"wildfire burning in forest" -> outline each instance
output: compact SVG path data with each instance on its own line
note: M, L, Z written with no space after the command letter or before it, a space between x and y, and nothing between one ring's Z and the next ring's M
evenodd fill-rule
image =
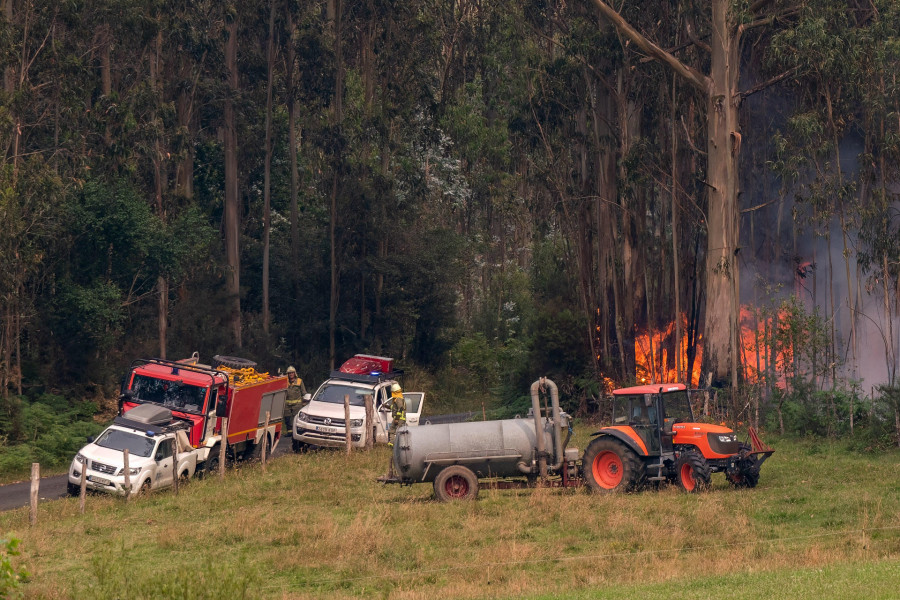
M677 358L672 350L677 345L675 322L671 322L662 330L640 333L635 336L635 356L637 381L641 383L660 383L683 382L693 387L700 387L703 341L702 337L698 334L692 350L688 342L686 316L682 315L681 339ZM750 306L741 306L740 319L741 334L740 347L740 373L745 381L756 382L767 375L781 388L784 383L784 366L792 361L791 345L777 343L779 322L784 320L784 315L780 314L776 317L762 315ZM690 381L685 381L686 376L679 374L690 372Z

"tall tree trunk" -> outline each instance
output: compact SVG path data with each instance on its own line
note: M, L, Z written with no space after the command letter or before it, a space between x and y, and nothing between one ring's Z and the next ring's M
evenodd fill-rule
M711 69L707 100L708 153L707 157L708 213L706 317L704 329L705 343L705 359L709 368L721 382L730 371L732 388L736 387L738 336L737 312L739 275L736 254L739 250L738 229L738 172L737 161L741 138L739 132L737 82L739 74L739 34L733 34L729 14L729 0L712 0Z
M736 26L730 12L730 0L711 0L710 72L708 76L685 64L644 37L602 0L594 0L594 5L619 31L639 48L667 66L707 96L707 180L708 200L707 223L706 304L704 334L704 360L718 382L727 381L730 374L732 386L736 385L738 332L736 318L739 292L736 254L738 250L738 157L741 139L738 120L739 95L737 90L741 41L744 25Z
M154 140L154 150L152 159L154 178L154 204L155 212L163 223L166 219L164 200L164 195L167 184L167 176L165 172L163 144L159 134ZM158 297L157 314L158 328L159 357L165 359L167 355L168 295L168 282L164 274L158 274L156 286ZM157 105L161 106L165 102L161 72L162 62L162 29L157 34L150 63L150 84L153 91ZM105 48L108 63L108 53L109 49L107 44ZM156 110L154 109L152 118L156 119Z
M329 317L329 366L332 370L336 363L336 324L339 295L339 268L337 252L336 224L338 215L337 202L339 187L339 176L338 172L342 157L334 156L330 210L330 224L329 228L331 271L330 304ZM333 46L336 63L335 76L335 87L332 120L335 126L339 127L342 122L343 81L342 16L342 0L328 0L329 11L333 11L333 29L334 35Z
M263 330L268 341L270 330L270 307L269 292L270 258L271 204L271 167L273 150L272 137L272 104L275 52L275 0L269 0L270 5L267 50L267 90L265 120L265 149L264 182L263 244L262 277L262 312Z
M299 183L298 160L297 156L298 148L298 136L296 119L297 108L295 82L295 69L296 53L294 45L294 29L292 13L289 2L286 9L288 38L286 65L286 77L287 99L290 165L290 229L292 277L295 285L299 284L297 277L297 266L299 262L299 249L300 243L298 197Z
M168 309L168 294L169 292L168 281L163 275L157 276L158 308L158 330L159 352L159 357L163 359L167 357L167 349Z
M677 148L676 121L676 77L673 73L672 86L672 100L670 117L671 125L671 219L672 242L673 286L675 321L675 359L676 381L685 382L682 366L682 320L680 296L681 296L679 251L677 190L678 186L677 175ZM686 383L690 385L689 379Z
M236 55L238 27L237 14L227 26L227 38L225 46L225 62L228 86L224 104L224 131L225 189L224 211L227 270L226 277L226 291L230 305L229 316L235 349L242 349L240 290L240 240L237 150L236 119L234 102L239 86Z

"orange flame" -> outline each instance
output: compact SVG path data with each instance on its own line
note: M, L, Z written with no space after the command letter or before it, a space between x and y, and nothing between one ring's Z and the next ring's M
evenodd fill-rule
M668 355L676 343L674 320L663 330L641 333L635 336L636 375L638 383L661 383L682 382L694 387L699 387L703 354L702 337L697 340L694 361L691 366L690 381L684 381L688 365L687 317L682 315L682 336L679 350L682 375L677 372L675 357ZM742 372L746 381L758 383L767 373L775 374L775 385L781 387L785 385L784 365L791 362L793 353L790 347L773 349L772 340L784 314L779 314L778 318L764 317L750 306L741 306L740 319L741 334L740 355Z
M685 332L687 328L687 317L682 314L682 333L680 347L678 351L680 355L680 364L682 375L678 374L676 361L674 356L669 356L670 349L676 345L674 320L664 330L639 334L635 338L635 355L637 382L642 383L663 383L680 382L689 383L693 388L698 385L700 378L700 366L702 362L702 345L699 339L696 345L696 353L690 375L690 382L685 382L683 373L688 369L688 341Z

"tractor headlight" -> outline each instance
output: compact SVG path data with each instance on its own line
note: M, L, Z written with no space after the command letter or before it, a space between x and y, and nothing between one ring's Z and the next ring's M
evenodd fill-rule
M358 428L363 426L363 419L351 419L350 422L350 427L353 428Z

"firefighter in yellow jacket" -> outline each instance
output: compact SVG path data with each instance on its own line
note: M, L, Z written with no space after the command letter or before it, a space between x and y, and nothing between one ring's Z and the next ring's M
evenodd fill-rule
M288 378L288 387L287 396L284 413L284 425L286 430L290 431L293 419L296 414L305 404L304 396L308 393L302 380L298 375L295 367L289 366L286 373Z
M395 438L397 430L406 423L406 404L402 392L401 386L397 383L391 384L391 397L389 405L392 417L392 422L388 434L389 445L392 446L392 433Z

